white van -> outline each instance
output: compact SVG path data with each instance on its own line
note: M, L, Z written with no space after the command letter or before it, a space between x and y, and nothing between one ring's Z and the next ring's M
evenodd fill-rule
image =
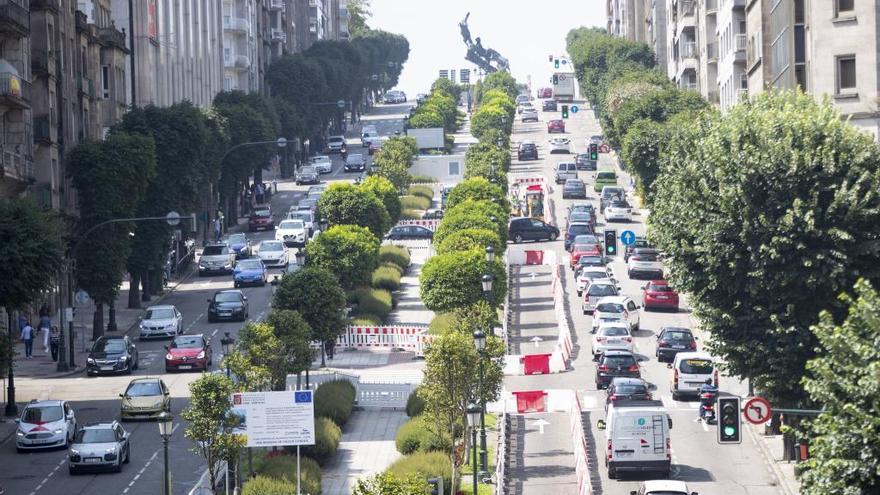
M698 396L700 388L705 382L707 378L712 378L714 385L718 387L718 370L711 355L704 352L678 352L669 367L673 369L672 383L670 388L673 400L679 400L683 396Z
M606 433L606 451L604 456L609 478L615 480L620 472L659 472L664 479L670 477L671 454L670 431L672 427L672 421L661 401L656 400L617 401L608 406L606 420L598 421L598 428Z

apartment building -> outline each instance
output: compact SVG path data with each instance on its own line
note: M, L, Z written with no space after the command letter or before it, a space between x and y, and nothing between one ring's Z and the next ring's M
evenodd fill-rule
M666 4L664 0L649 0L649 6L647 11L646 28L647 43L653 48L659 68L663 73L667 73L667 29Z
M647 43L649 42L648 29L648 23L649 13L652 2L644 0L606 0L606 10L608 14L607 29L608 33L625 39Z
M698 85L697 90L713 104L718 105L720 100L719 96L718 81L719 59L718 24L719 10L719 3L725 0L705 0L696 4L697 14L697 47L699 52L697 73L698 79Z
M666 16L667 20L667 76L682 89L699 91L699 61L700 51L698 45L698 10L695 0L669 0L667 4Z
M718 51L717 78L718 103L724 112L748 95L748 74L746 70L746 45L747 35L745 9L745 0L720 0L717 15L716 33Z
M0 199L18 196L24 193L36 180L33 156L32 117L32 95L30 57L30 16L26 0L2 0L0 4L0 118L0 171Z

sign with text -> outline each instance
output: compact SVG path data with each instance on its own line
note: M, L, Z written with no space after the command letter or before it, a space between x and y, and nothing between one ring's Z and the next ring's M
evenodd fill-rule
M233 407L230 413L238 418L239 424L235 429L246 435L247 447L259 447L313 445L315 441L315 429L313 392L309 390L293 391L251 392L233 394Z

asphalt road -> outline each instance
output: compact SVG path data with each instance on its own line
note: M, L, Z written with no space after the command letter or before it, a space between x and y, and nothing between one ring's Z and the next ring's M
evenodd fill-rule
M636 352L641 356L641 375L652 385L654 398L662 400L673 420L671 443L673 454L672 478L688 482L690 490L706 494L751 495L780 494L768 467L743 427L743 443L739 445L718 445L715 426L696 421L698 401L673 401L669 389L673 372L655 359L656 334L662 326L680 326L692 328L697 336L700 351L707 336L700 332L683 299L678 312L642 312L641 329L635 335ZM610 481L601 459L604 454L605 434L596 428L596 422L604 417L605 392L595 387L596 368L590 353L591 333L591 316L581 314L581 301L576 292L572 271L566 267L564 286L580 351L572 363L572 370L552 376L529 376L507 377L504 384L510 390L547 389L575 389L583 396L583 407L589 414L592 436L599 451L591 453L598 460L603 495L626 495L638 489L640 482L647 479L655 479L656 475L634 476ZM516 123L512 140L516 143L530 139L539 145L539 161L518 162L514 153L510 179L520 174L542 175L548 180L553 181L555 165L563 161L574 161L574 155L548 154L547 120L560 117L560 112L541 112L541 121L537 123ZM582 101L581 110L566 121L566 136L571 139L573 153L587 151L586 141L591 135L602 134L598 123ZM630 280L622 256L611 263L624 295L641 302L641 289L646 280ZM604 225L604 218L599 214L597 231L614 228L619 234L624 230L632 230L638 235L644 235L647 211L641 210L632 223L615 223ZM556 224L564 230L567 205L581 200L562 200L562 186L554 186L552 194L556 204ZM736 378L721 376L720 392L746 396L747 386ZM532 244L529 248L554 250L564 263L568 257L561 241ZM598 195L592 189L595 171L579 171L579 176L586 181L589 199L598 209ZM600 154L599 169L617 169L610 155ZM629 179L618 170L618 184L628 187ZM546 310L548 321L553 321L555 317L552 310ZM535 106L540 108L540 101L536 100ZM624 249L619 243L619 253Z
M9 495L160 494L163 472L162 442L155 421L125 422L123 426L131 433L131 462L119 473L81 474L71 477L66 466L67 449L17 454L13 436L0 444L0 483ZM200 377L199 372L165 374L164 361L166 339L136 342L141 367L131 376L72 377L31 381L19 379L19 387L27 390L29 396L71 400L79 424L116 419L119 415L119 396L134 376L161 376L170 389L172 396L172 412L177 419L188 403L188 384ZM233 287L231 275L201 277L195 276L183 283L160 303L175 305L184 316L183 326L186 334L203 334L210 337L214 355L212 371L221 366L223 353L220 340L227 331L234 338L242 326L240 322L207 323L207 299L216 291ZM176 429L169 446L173 493L183 495L188 493L205 471L204 459L189 451L194 445L182 435L186 423L175 419ZM393 135L394 131L402 129L402 118L411 103L375 106L361 122L375 124L380 135ZM273 286L241 288L248 298L251 321L261 320L270 309ZM295 204L309 187L279 182L279 192L272 197L272 206L277 220L286 214L289 207ZM359 173L344 173L339 155L332 155L333 172L320 177L327 182L354 179ZM274 231L248 233L255 251L261 241L274 238ZM360 145L359 134L350 131L348 141L349 153L366 152ZM270 274L282 272L274 269Z

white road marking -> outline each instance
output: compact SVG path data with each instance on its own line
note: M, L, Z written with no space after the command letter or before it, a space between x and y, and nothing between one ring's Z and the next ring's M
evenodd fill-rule
M188 325L184 331L184 333L188 332L204 315L204 313L201 313Z
M212 333L211 332L211 337L213 337L217 334L218 330L219 329L214 329Z

